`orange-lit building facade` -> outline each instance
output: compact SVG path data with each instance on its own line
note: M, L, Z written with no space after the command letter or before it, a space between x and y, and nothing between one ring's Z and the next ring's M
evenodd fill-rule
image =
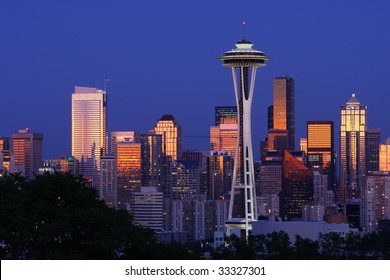
M116 146L117 179L118 197L118 208L126 209L126 204L131 203L133 192L140 192L141 182L141 143L122 142L118 142Z
M283 220L299 220L302 216L302 206L310 203L313 199L313 174L311 170L307 168L304 164L287 151L284 151L282 165L282 188L279 195L280 205L280 215Z
M107 153L107 96L105 92L96 88L82 87L76 86L75 91L72 95L72 154L79 162L79 173L92 181L92 186L99 190L100 186L100 171L100 156Z
M340 156L340 187L337 192L337 198L338 202L344 202L348 199L355 199L360 198L360 191L362 187L362 179L365 175L366 171L366 145L367 117L367 108L358 101L354 93L345 106L341 106Z
M386 142L386 144L380 144L380 152L379 156L380 166L379 165L380 171L390 171L390 138L388 138Z
M307 121L307 163L309 167L316 167L316 165L321 168L323 174L328 175L328 189L334 190L336 183L336 159L334 141L334 125L333 121Z
M168 156L172 156L172 160L181 160L182 142L182 134L181 127L178 121L171 115L163 115L161 119L158 120L154 130L156 134L162 135L163 145L163 153Z
M32 133L27 129L25 130L19 130L19 133L13 133L11 137L12 139L12 152L14 163L14 167L16 170L21 171L23 176L28 180L34 179L34 174L38 174L39 168L43 165L42 156L42 147L43 135L40 133Z
M214 126L210 127L210 151L230 151L233 157L236 157L238 129L237 118L221 118L221 124L218 126Z
M295 150L295 82L293 78L289 77L275 77L273 87L274 85L273 116L273 129L282 130L287 130L288 138L288 150Z

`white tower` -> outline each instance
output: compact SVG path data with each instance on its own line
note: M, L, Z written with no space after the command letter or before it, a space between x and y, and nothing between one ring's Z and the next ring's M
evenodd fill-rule
M252 228L252 221L257 220L257 213L254 172L251 132L251 107L254 89L256 73L256 69L265 66L265 61L269 59L263 52L252 49L253 44L244 38L235 45L236 49L225 52L220 59L224 62L223 66L232 69L235 94L237 106L239 131L238 134L231 193L228 217L226 224L227 231L226 235L230 236L232 230L239 230L241 235L245 229L245 236L248 237L248 233Z

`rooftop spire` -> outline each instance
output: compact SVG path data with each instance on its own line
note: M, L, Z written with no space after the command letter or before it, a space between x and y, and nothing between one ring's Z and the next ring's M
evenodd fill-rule
M243 30L243 41L247 40L246 39L245 36L246 38L245 34L246 36L245 32L246 34L246 24L245 19L242 24Z

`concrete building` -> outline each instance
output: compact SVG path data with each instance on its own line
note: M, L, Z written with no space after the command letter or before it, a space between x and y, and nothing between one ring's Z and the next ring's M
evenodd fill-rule
M158 191L156 187L141 187L139 192L134 192L133 196L133 200L131 204L128 204L128 208L133 216L134 218L134 224L143 227L152 229L160 233L163 229L163 193Z

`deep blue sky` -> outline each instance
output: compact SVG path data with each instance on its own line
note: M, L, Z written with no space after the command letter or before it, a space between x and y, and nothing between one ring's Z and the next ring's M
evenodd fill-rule
M266 109L272 102L272 85L274 76L289 75L296 80L296 130L297 142L306 135L306 120L334 120L338 132L340 106L350 98L352 92L356 92L359 100L368 107L368 127L381 129L383 139L390 137L389 111L390 97L390 2L385 0L368 1L336 0L319 1L263 0L186 1L78 0L57 1L47 0L14 0L0 2L0 58L1 116L0 135L7 137L13 132L26 127L44 134L44 157L49 158L53 154L69 154L71 149L71 95L75 85L103 87L104 77L108 75L109 130L135 130L143 133L152 128L158 119L165 113L173 114L181 123L184 137L184 148L208 149L209 126L213 124L214 105L235 105L231 71L222 67L217 58L225 51L233 48L236 41L241 39L243 19L247 22L247 38L254 43L254 48L264 51L271 59L267 66L258 71L253 108L253 143L257 160L258 142L266 136Z

